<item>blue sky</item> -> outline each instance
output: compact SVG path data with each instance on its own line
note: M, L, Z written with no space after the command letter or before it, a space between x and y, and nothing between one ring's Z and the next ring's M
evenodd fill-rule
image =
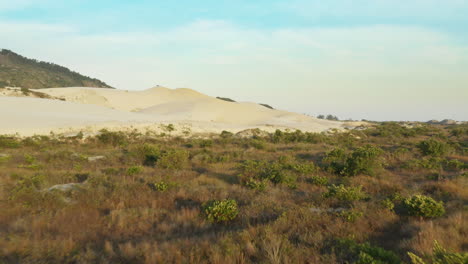
M184 0L175 1L43 0L0 0L0 48L7 48L27 56L61 64L88 75L97 77L119 88L137 90L160 84L173 88L182 87L192 88L213 96L227 96L238 100L267 103L283 109L311 114L332 113L344 118L387 120L421 120L450 118L468 120L468 13L468 0L331 0L325 1L301 0L279 1L269 0L196 1Z

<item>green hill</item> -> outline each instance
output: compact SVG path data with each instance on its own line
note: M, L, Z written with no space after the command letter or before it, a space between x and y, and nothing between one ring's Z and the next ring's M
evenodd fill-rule
M97 79L84 76L65 67L60 66L53 63L44 62L24 57L9 50L3 49L0 52L0 87L4 87L8 86L13 87L19 87L31 89L62 87L85 87L108 88L112 88L111 86Z

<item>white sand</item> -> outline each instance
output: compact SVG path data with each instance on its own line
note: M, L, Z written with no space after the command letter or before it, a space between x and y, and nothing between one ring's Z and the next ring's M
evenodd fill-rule
M183 130L189 130L193 133L218 133L224 130L236 132L252 128L259 128L269 131L273 131L277 129L300 129L304 131L319 132L335 128L340 129L351 125L340 122L321 120L308 116L284 111L274 110L252 103L236 103L223 101L197 92L189 89L169 89L161 87L157 87L143 91L127 91L111 89L77 88L54 88L37 90L53 97L65 99L67 101L21 97L15 97L10 93L0 93L0 134L12 134L17 133L21 135L47 134L52 131L58 133L66 133L77 131L95 132L102 128L117 129L161 130L161 124L174 124L179 132Z

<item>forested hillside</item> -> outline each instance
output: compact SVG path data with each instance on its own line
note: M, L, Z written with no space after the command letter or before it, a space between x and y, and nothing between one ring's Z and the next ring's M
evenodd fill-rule
M53 63L38 61L38 60L26 58L9 50L4 49L0 51L0 87L19 87L31 89L62 87L85 87L108 88L112 88L111 86L97 79L82 75L67 68Z

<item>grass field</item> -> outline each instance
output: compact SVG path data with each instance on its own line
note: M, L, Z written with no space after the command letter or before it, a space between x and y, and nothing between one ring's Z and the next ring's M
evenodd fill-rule
M468 125L448 126L417 124L409 128L400 123L378 123L372 129L327 135L301 132L277 132L266 137L240 138L228 132L209 138L180 138L167 135L109 132L104 130L99 136L66 138L41 136L25 138L0 136L0 263L468 263Z

